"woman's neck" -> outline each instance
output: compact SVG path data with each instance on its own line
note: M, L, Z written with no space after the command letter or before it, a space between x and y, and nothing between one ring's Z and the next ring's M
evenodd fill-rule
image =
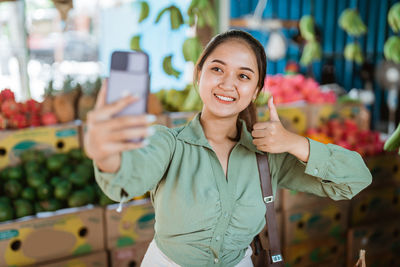
M206 138L210 141L218 143L225 141L230 141L237 136L237 128L236 124L237 120L237 116L233 117L223 118L217 117L203 110L200 117L200 121Z

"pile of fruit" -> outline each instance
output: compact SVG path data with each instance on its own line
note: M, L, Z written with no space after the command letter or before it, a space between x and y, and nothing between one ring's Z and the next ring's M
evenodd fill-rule
M381 140L378 132L367 130L361 130L355 121L348 118L344 119L332 118L325 124L317 129L313 128L307 129L306 136L314 140L324 143L332 143L357 152L362 156L371 156L379 154L383 152L384 142Z
M192 86L194 85L189 84L182 90L171 89L167 90L168 89L163 89L154 94L162 104L162 109L166 111L176 112L179 111L200 111L202 107L202 101L199 95L197 90Z
M0 171L0 222L35 214L39 212L48 211L54 211L62 208L71 207L78 207L92 203L93 204L107 205L114 202L104 195L94 180L93 165L91 160L87 158L81 149L72 149L67 153L63 154L59 153L46 156L43 152L35 150L26 150L20 156L22 164L7 167Z
M262 94L270 94L273 96L275 104L291 103L299 101L305 101L309 103L335 103L337 99L336 94L332 91L323 92L318 84L315 80L311 78L307 78L304 76L299 74L295 75L287 75L285 76L277 74L279 75L268 75L265 81L265 85L263 89ZM260 101L256 103L260 106L261 105L265 105L267 101ZM258 98L262 98L261 94Z
M1 107L0 122L0 129L19 129L28 127L32 126L36 126L56 124L58 122L57 118L53 112L44 112L42 109L42 104L32 99L30 99L25 102L16 102L14 93L10 89L6 88L0 92L0 103Z

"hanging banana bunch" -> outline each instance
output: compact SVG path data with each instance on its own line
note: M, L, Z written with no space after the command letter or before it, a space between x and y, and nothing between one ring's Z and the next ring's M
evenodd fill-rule
M178 79L181 73L181 72L175 69L172 65L172 54L165 57L164 57L162 65L163 67L164 72L168 75L173 76Z
M161 10L158 14L156 18L155 23L158 23L163 15L168 12L169 12L170 16L170 19L171 29L174 30L178 29L184 22L182 14L179 8L174 5L172 5L170 6L165 8Z
M182 48L183 54L185 61L196 63L196 62L202 51L202 47L198 38L196 37L190 37L192 38L187 38L184 42Z
M300 19L299 26L301 37L307 41L303 49L302 55L299 63L303 66L309 66L312 62L321 60L322 55L322 51L320 43L317 40L315 30L315 23L313 17L309 15L305 15Z
M360 37L362 35L366 34L367 30L366 26L363 22L357 10L349 8L343 11L339 18L339 26L348 34L356 38ZM356 41L346 45L344 49L344 58L349 61L353 61L360 65L364 62L364 58L360 44Z
M342 13L339 18L339 26L350 35L357 37L363 35L367 32L367 28L363 22L357 10L356 9L352 9L348 8L350 9L345 9Z
M214 9L209 0L192 0L187 12L188 16L188 22L189 26L194 26L196 23L196 17L197 19L197 27L202 28L206 26L209 26L214 29L217 24L217 22L216 15Z
M140 6L140 11L139 18L138 22L140 23L144 20L149 16L150 9L148 3L145 1L141 1L139 2Z
M389 10L387 19L390 26L394 33L396 33L400 32L400 3L396 3Z
M385 42L384 47L384 55L386 59L392 61L397 64L400 64L400 36L392 36ZM387 19L390 26L394 33L396 33L400 32L400 3L397 3L390 8Z

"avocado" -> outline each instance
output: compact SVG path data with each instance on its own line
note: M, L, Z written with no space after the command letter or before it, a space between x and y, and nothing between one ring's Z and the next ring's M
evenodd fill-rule
M53 176L50 180L50 184L55 187L57 186L57 184L61 182L62 181L63 181L65 180L58 176Z
M82 187L86 185L88 181L88 176L83 176L76 172L72 172L69 176L68 179L72 184L78 186L78 187Z
M89 199L86 191L84 190L80 190L72 193L68 200L68 206L71 207L77 207L89 204Z
M34 214L34 210L32 204L27 200L23 199L19 199L14 201L14 205L15 213L16 218L18 218Z
M111 204L116 203L116 202L112 200L107 196L103 193L101 193L99 197L99 204L102 206L110 205Z
M83 150L80 148L74 148L69 151L68 150L68 154L69 158L77 162L80 162L85 156Z
M12 199L15 199L19 197L22 191L22 185L16 180L8 180L4 185L4 191L5 195Z
M57 199L62 200L66 200L70 194L72 189L72 184L67 180L62 180L62 181L58 183L55 187L54 192L54 197Z
M95 189L93 185L86 185L83 190L87 192L88 197L89 201L89 203L93 203L94 205L96 198L96 193Z
M1 196L0 199L0 203L4 203L10 205L12 204L11 200L9 200L11 199L5 196Z
M71 165L65 165L60 169L59 174L60 176L67 179L69 176L73 171L73 169Z
M56 199L50 199L43 201L39 202L40 206L46 211L55 211L62 208L63 206L62 202Z
M93 179L94 179L94 171L93 166L89 166L85 164L79 164L76 168L75 172L76 171L81 177L87 177L86 179L89 181Z
M30 187L25 187L27 188L24 188L21 194L21 197L24 199L32 201L35 200L36 196L36 194L35 189L34 189Z
M31 149L29 149L24 151L20 154L20 158L22 162L34 161L40 164L44 163L46 158L44 152L39 150Z
M40 185L36 188L36 193L39 200L46 200L53 196L53 187L50 185L45 183Z
M21 180L24 176L24 171L22 166L20 165L16 166L14 166L9 168L8 173L8 179L13 180Z
M64 165L67 161L67 156L63 154L54 154L47 158L46 162L46 166L49 171L53 173L55 173L59 171Z
M33 188L38 188L42 183L43 185L46 181L45 177L42 174L38 172L33 172L35 173L31 173L27 178L27 182L29 186Z
M31 160L24 163L24 165L25 171L27 175L29 175L35 172L38 172L41 168L41 164L34 160Z
M11 205L9 204L0 202L0 222L2 222L10 220L14 218L14 211Z
M8 175L9 169L12 167L7 167L5 168L0 171L0 176L1 180L5 181L8 180Z

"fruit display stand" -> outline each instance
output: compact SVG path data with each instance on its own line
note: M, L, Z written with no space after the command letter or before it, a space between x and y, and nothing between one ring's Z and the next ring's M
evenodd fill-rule
M16 266L39 263L71 256L72 255L76 256L98 251L104 250L104 226L103 209L100 207L91 207L91 206L55 212L41 215L44 217L25 218L0 224L0 250L2 254L0 258L0 266Z
M79 128L79 124L73 123L68 123L64 124L60 124L51 126L29 128L17 130L4 130L0 131L0 168L19 163L19 156L24 150L33 149L44 151L48 154L57 152L60 153L69 151L71 149L80 147Z

